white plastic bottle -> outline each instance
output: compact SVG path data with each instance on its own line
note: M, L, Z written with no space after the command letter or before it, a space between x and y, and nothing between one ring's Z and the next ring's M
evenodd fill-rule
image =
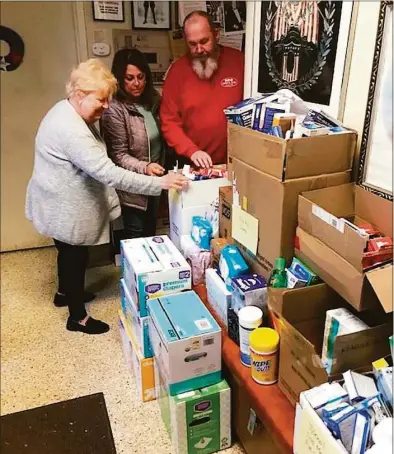
M253 306L245 306L239 310L238 314L239 324L240 354L241 362L247 367L251 367L251 362L249 341L249 337L252 331L261 326L263 319L263 313L261 309L257 307Z

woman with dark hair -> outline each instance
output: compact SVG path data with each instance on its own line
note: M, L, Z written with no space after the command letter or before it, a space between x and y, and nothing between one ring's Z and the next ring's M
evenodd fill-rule
M115 54L112 66L112 71L118 82L118 87L110 106L104 113L101 119L101 131L106 144L109 156L116 165L132 171L151 176L162 176L165 171L164 167L166 151L160 128L158 116L160 101L160 96L153 86L151 71L144 55L138 49L121 49ZM121 206L125 238L133 238L154 236L156 227L156 215L159 199L155 197L127 193L122 191L118 191Z

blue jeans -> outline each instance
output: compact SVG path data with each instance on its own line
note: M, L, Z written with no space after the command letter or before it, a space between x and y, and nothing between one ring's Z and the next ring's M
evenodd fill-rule
M122 205L121 207L124 230L123 238L125 239L145 237L150 237L155 235L156 231L156 218L158 202L155 197L149 197L148 206L146 211L140 210L139 209Z

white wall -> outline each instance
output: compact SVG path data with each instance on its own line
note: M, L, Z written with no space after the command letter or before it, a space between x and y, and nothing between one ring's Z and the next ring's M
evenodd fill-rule
M42 246L53 243L50 239L40 236L25 217L24 211L26 188L32 173L34 154L34 140L40 121L51 106L65 96L65 84L72 66L77 63L77 47L74 32L74 19L73 2L1 2L1 24L17 31L23 39L25 46L25 54L23 62L14 72L1 72L1 220L1 251L14 250ZM8 48L1 51L8 53Z

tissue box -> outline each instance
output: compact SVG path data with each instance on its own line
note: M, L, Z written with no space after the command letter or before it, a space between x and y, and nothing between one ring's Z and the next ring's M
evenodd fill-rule
M221 329L208 310L194 291L191 291L150 300L148 304L148 310L151 318L149 324L149 335L152 349L155 356L157 365L169 390L170 396L218 383L221 379Z
M215 269L210 268L206 270L206 285L208 302L212 308L216 313L219 319L226 328L228 328L228 308L230 307L232 295L230 291L228 291L226 286L223 280Z
M146 303L149 298L156 298L160 296L179 292L186 290L191 289L191 270L189 265L181 254L167 236L157 236L149 238L130 239L121 241L122 269L122 274L125 284L129 291L132 299L136 302L141 316L147 316L147 311Z
M248 275L244 275L231 279L231 285L233 292L232 300L233 298L232 306L238 310L245 306L253 305L258 307L264 312L266 311L268 295L267 292L267 285L266 281L262 276L255 274Z
M174 453L179 454L200 453L209 454L231 447L231 391L227 383L223 379L220 383L197 390L170 397L164 390L159 397L159 404L163 419L173 443Z
M121 311L120 311L119 316L120 318L119 323L122 340L124 356L125 356L126 363L131 373L135 375L137 395L139 400L142 402L148 402L156 399L155 376L155 362L154 358L143 358L143 357L136 346L132 333L128 328L127 323Z
M137 307L133 301L131 296L125 284L124 279L121 279L120 284L121 304L123 315L124 315L132 333L137 347L141 353L142 357L149 358L153 356L150 346L149 339L149 329L148 325L149 317L140 317Z
M210 265L211 260L211 256L210 252L200 249L189 235L184 235L186 236L182 236L181 243L181 248L186 259L191 265L193 286L196 286L200 284L204 283L206 270Z

